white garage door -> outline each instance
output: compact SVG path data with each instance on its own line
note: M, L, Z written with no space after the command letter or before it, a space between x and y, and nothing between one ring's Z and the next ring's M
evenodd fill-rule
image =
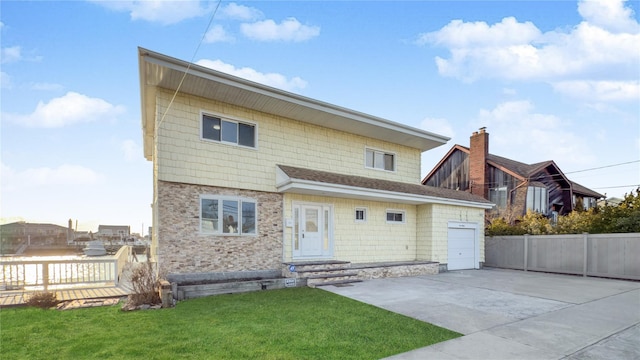
M469 228L448 228L448 270L473 269L477 267L477 263L475 255L475 229Z

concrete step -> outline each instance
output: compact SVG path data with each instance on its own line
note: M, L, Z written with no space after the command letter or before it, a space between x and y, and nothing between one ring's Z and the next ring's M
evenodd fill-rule
M325 286L340 286L342 285L347 286L350 284L362 282L362 280L356 279L349 279L347 280L340 280L325 282L314 284L308 284L308 286L313 288Z
M308 279L327 279L339 277L351 277L356 276L359 274L356 272L333 272L329 273L327 273L313 274L308 276L304 276Z

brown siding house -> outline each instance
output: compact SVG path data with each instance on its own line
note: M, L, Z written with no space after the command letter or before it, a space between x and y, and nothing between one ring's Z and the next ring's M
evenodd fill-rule
M455 145L429 173L422 181L423 185L467 191L493 202L496 206L491 212L495 215L514 218L523 215L529 210L549 216L563 215L579 208L588 209L596 206L597 201L605 196L568 179L553 160L532 164L527 164L495 155L489 153L489 134L484 127L470 136L470 147Z

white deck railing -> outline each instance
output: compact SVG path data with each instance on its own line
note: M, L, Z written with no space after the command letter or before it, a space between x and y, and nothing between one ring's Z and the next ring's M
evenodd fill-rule
M49 286L62 286L102 283L112 283L117 287L124 269L131 256L132 246L122 246L115 256L92 257L64 260L0 260L0 289L6 290L21 289L27 287L42 288L46 291Z

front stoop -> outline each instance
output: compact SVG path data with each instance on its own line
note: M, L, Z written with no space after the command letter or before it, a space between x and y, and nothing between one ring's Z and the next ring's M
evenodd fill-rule
M358 278L358 272L352 271L350 262L346 261L331 260L329 261L309 261L289 262L283 264L283 276L287 278L306 279L307 286L312 287L332 285L341 285L363 281Z

